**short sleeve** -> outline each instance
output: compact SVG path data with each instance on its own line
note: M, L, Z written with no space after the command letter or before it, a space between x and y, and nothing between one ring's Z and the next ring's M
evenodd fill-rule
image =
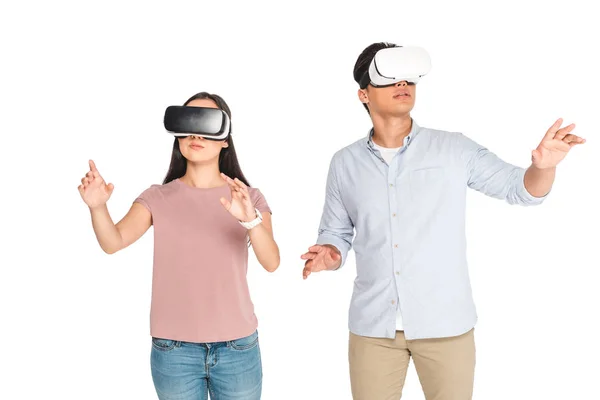
M155 185L152 185L152 186L143 191L134 201L134 203L139 203L145 207L152 213L152 208L156 194L155 196L156 189Z
M257 209L262 213L267 212L272 214L272 212L264 196L260 190L255 188L250 190L251 199L252 199L255 208Z

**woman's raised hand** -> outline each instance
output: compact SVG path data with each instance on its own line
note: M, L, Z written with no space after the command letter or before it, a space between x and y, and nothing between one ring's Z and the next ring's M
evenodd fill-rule
M90 169L85 176L81 180L81 184L78 188L81 197L88 207L92 209L104 205L108 200L113 192L114 186L112 183L106 184L96 167L94 162L90 159L89 164Z

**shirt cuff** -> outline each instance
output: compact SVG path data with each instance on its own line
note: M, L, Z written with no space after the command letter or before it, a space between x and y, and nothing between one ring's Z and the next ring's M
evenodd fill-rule
M339 269L345 264L349 247L347 242L340 238L332 234L323 233L318 236L316 243L319 245L325 245L327 244L335 246L340 252L341 256L341 263Z
M526 169L521 168L518 177L519 184L518 191L519 197L521 200L522 204L529 206L530 205L538 205L543 203L551 192L551 190L542 197L536 197L530 194L526 188L524 180Z

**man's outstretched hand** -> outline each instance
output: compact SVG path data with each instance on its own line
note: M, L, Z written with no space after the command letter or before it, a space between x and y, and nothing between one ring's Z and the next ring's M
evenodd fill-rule
M533 165L539 169L544 169L556 167L566 156L572 147L576 145L585 143L586 140L571 133L575 127L575 123L561 128L563 120L560 117L548 130L540 143L536 149L532 151L532 159Z
M310 274L314 272L319 272L325 270L334 270L340 267L341 261L341 254L335 246L329 245L314 245L308 249L308 252L302 255L300 259L307 260L303 272L303 279L307 279Z

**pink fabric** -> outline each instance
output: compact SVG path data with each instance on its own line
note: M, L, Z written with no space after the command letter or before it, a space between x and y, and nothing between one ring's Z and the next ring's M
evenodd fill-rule
M247 230L219 203L220 196L231 200L230 190L228 186L207 189L191 187L177 179L164 185L153 185L144 191L135 201L145 206L152 214L154 233L154 257L150 321L151 335L155 337L192 342L214 342L231 340L247 336L254 332L258 325L247 283L248 245ZM250 188L249 192L256 208L263 212L272 212L259 189Z

